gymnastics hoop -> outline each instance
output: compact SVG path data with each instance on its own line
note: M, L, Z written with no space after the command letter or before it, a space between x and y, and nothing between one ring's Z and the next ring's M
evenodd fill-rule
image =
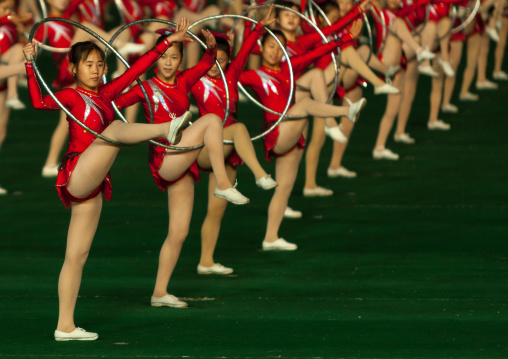
M286 114L289 109L294 92L294 84L295 84L293 71L287 50L284 47L280 41L269 28L264 27L264 28L270 36L274 38L286 57L290 74L290 91L286 105L282 113L278 113L264 106L251 96L243 87L239 82L238 85L239 89L253 102L266 111L279 116L279 119L269 128L259 135L252 137L250 141L254 141L264 137L275 129L285 117L288 118L295 119L297 118ZM256 25L260 22L242 15L228 14L218 15L205 18L193 23L189 29L193 26L197 26L203 22L211 20L215 20L223 18L234 18L239 20L232 27L233 29L240 20L249 21ZM224 140L224 144L233 144L234 141ZM300 119L308 116L298 118Z
M426 16L424 21L423 21L415 27L407 18L407 15L404 19L407 25L412 29L414 37L415 36L419 36L423 30L425 26L425 25L428 21L430 16L430 7L428 4L426 7ZM418 31L417 29L418 27L423 24L423 27L422 25Z
M297 14L298 16L306 21L318 32L323 39L325 43L328 43L329 41L314 23L304 15L297 11L281 5L273 4L275 8L277 8ZM262 104L256 99L248 93L242 85L238 84L240 91L252 102L265 111L278 116L282 118L282 114L272 110ZM338 83L338 76L336 59L333 53L331 53L332 58L336 71L334 82L334 87L326 103L330 103L333 99ZM250 12L259 9L272 6L272 4L262 4L264 5L259 5L246 10L241 16L239 20L242 19L254 22L254 20L244 15ZM277 42L283 51L289 66L292 75L292 67L290 62L288 53L277 38L265 27L265 28ZM309 116L301 116L285 115L286 118L294 120L305 118ZM232 29L235 28L239 21L238 21L233 24ZM227 16L225 15L216 15L219 16Z
M373 42L374 44L373 38L373 34L372 27L367 16L366 12L362 13L365 26L367 30L368 35L369 47L369 54L367 60L364 62L367 64L369 63L373 54L374 49ZM356 5L357 4L361 4L361 0L355 0Z
M137 25L140 23L148 22L153 23L162 23L169 26L176 27L176 24L170 21L161 19L141 19L122 26L110 39L109 44L111 45L118 36L125 30L132 26ZM179 151L188 151L204 147L204 143L198 145L185 147L169 146L153 140L149 140L149 142L156 146ZM215 62L218 67L225 86L226 94L226 99L227 101L225 115L223 121L223 125L225 124L229 115L229 90L225 76L225 75L216 59ZM138 78L136 80L139 85L147 103L150 104L150 99L146 90L142 84L142 81ZM120 111L113 102L113 108L122 121L127 123L128 122ZM198 37L188 30L187 33L192 35L191 36L196 40L206 49L207 47ZM150 120L150 124L154 122L154 118L152 106L148 106ZM126 67L130 69L130 66L126 60L121 57L119 58ZM108 47L105 51L105 55L107 56ZM106 77L104 76L104 81L106 81Z
M451 34L455 34L461 31L465 30L466 27L473 21L477 14L479 10L481 2L480 0L475 0L475 4L471 12L466 20L456 27L452 29Z
M56 53L66 53L71 49L69 48L61 48L55 47L45 44L47 37L48 28L45 25L44 29L42 42L40 42L36 40L35 41L40 49ZM42 16L43 19L48 18L49 16L46 4L44 0L39 0L39 4L41 8ZM31 35L28 34L24 34L27 38Z

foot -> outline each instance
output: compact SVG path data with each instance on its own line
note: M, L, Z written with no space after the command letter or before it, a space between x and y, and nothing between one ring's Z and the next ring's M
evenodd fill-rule
M485 31L492 41L496 42L496 43L500 41L500 38L498 33L495 28L487 27L486 26Z
M268 174L258 179L256 179L256 185L261 188L265 190L267 190L275 188L277 186L277 182L274 180L272 178L270 174Z
M56 330L55 329L54 336L55 340L58 341L72 341L76 340L83 341L88 341L97 340L98 338L98 334L96 333L88 332L85 330L81 328L77 327L75 330L69 333L63 332Z
M346 143L348 139L343 133L340 128L340 126L329 127L325 126L324 131L325 134L330 137L333 141L341 143Z
M400 90L390 84L386 83L386 84L379 86L375 87L374 90L374 94L400 94Z
M438 59L439 66L440 65L443 70L443 71L447 77L455 77L455 72L452 67L450 62L448 61L443 60L440 56Z
M508 81L508 74L503 71L496 71L498 72L493 72L493 76L494 80Z
M18 97L13 97L5 102L5 106L8 108L15 110L21 110L26 109L26 106L20 101Z
M42 176L46 178L57 177L58 175L58 170L59 166L58 165L55 165L51 166L44 166L42 170Z
M297 249L298 248L296 244L290 243L286 241L282 238L280 238L273 242L262 241L262 246L263 250L268 251L293 251Z
M386 148L377 148L373 150L373 159L378 160L386 159L387 160L397 160L399 159L399 155Z
M144 44L128 43L126 45L119 49L118 50L118 51L122 57L125 57L131 54L138 54L143 52L146 50L146 46Z
M368 101L364 98L363 98L358 101L351 104L349 111L348 118L351 122L355 122L359 113L365 106L367 102Z
M418 72L423 75L429 76L433 78L435 78L439 77L439 74L429 65L419 65L418 68Z
M464 93L462 93L459 95L459 99L460 101L469 102L475 102L479 100L479 96L475 94L468 92Z
M333 191L329 189L322 187L318 186L315 188L304 188L303 191L303 196L306 197L322 197L331 196L333 195Z
M0 195L6 195L8 192L6 189L0 186Z
M385 74L386 78L391 79L401 70L401 66L400 65L396 65L394 66L390 66Z
M341 165L338 169L334 169L328 168L327 173L328 177L333 178L339 177L348 178L355 178L357 177L357 173L353 171L349 171L349 170L342 166Z
M225 275L233 273L234 270L232 268L228 268L224 266L219 263L215 263L212 267L207 267L200 265L197 266L197 273L199 274L206 275L210 274Z
M427 49L419 48L417 51L417 61L420 62L427 60L431 60L435 58L436 56L436 55Z
M394 137L394 141L399 143L408 144L413 144L415 143L415 139L411 137L410 136L408 133L404 133L400 134L395 134Z
M214 196L220 198L225 199L230 202L234 204L241 205L249 203L250 200L246 197L241 194L236 188L232 187L224 190L221 190L217 188L215 188L214 192Z
M286 207L284 214L284 218L293 218L291 219L301 218L303 214L301 213L303 212L299 211L293 209L289 207Z
M450 104L446 104L441 107L441 111L445 113L458 113L458 107L456 105Z
M151 299L151 306L155 307L159 307L166 306L176 308L184 308L188 307L188 306L187 302L181 301L176 297L172 295L168 294L163 297L156 297L152 296Z
M171 145L176 145L181 141L182 133L185 128L188 124L192 118L192 112L186 111L183 115L172 120L170 124L170 129L167 138Z
M476 89L479 90L496 90L498 89L498 85L496 83L486 80L487 81L480 82L476 82Z
M428 122L427 126L429 130L442 130L446 131L451 129L451 125L443 121L438 119L437 121Z

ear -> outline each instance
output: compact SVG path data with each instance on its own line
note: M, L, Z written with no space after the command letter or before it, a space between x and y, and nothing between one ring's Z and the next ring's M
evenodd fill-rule
M70 67L71 73L74 79L75 78L76 80L77 76L77 68L74 64L70 64Z
M107 75L108 73L108 66L106 63L104 70L104 75Z

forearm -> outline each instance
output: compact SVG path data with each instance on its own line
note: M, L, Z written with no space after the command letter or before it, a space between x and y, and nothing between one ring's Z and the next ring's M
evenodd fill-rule
M27 77L28 87L31 102L34 108L44 110L59 110L60 108L53 99L49 96L43 96L36 76L31 62L25 63Z

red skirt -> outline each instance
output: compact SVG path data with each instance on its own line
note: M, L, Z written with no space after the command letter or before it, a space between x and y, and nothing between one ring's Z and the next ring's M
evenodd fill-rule
M106 201L111 200L112 190L112 185L109 172L103 181L92 193L85 197L76 197L69 193L66 187L69 181L70 177L80 158L81 152L72 152L65 155L60 165L56 183L56 188L60 198L68 210L70 207L70 202L82 202L94 198L102 192Z

